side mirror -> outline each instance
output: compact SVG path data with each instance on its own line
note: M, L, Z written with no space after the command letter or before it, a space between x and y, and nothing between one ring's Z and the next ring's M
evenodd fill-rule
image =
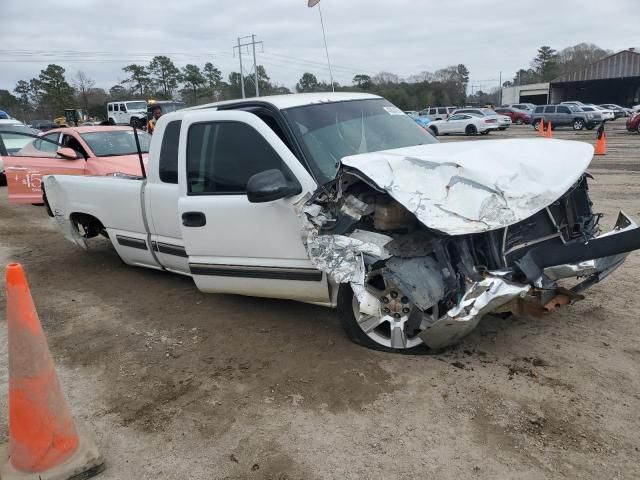
M275 169L271 169L256 174L249 178L246 188L249 202L254 203L261 203L273 201L301 193L302 189L298 182L287 181L282 171Z
M78 153L74 150L71 148L67 147L63 147L63 148L58 149L56 153L60 156L66 159L74 160L78 158Z

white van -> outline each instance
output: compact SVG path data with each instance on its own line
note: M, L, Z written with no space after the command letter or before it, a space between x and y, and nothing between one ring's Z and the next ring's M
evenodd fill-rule
M128 125L135 126L138 128L145 126L147 122L147 102L145 101L135 100L137 101L131 101L109 102L107 105L107 116L108 120L111 125Z

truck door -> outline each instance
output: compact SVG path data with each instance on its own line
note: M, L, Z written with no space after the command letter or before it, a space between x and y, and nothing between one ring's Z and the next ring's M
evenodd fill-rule
M178 209L181 230L192 276L199 289L203 291L300 300L312 302L329 302L328 283L324 274L312 266L301 238L302 221L296 211L295 204L316 188L316 183L279 137L260 119L251 113L238 111L203 111L190 113L184 117L180 134L178 169L180 195ZM299 183L301 192L290 197L263 203L250 203L246 194L246 183L252 175L271 169L279 169L288 180Z

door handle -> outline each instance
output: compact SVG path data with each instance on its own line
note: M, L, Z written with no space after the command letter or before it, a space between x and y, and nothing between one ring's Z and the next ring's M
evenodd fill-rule
M187 227L201 227L206 225L206 217L204 213L200 212L184 212L182 215L182 224Z

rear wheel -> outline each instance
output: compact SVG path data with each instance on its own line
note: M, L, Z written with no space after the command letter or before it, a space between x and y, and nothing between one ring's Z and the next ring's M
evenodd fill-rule
M517 125L521 125L523 124L523 120L521 118L517 118L515 121L516 126Z
M114 125L116 124L115 120L113 118L109 118L108 121L109 125L113 126Z
M409 299L402 294L395 286L384 280L383 275L374 275L373 279L377 286L367 285L366 289L381 301L380 314L371 315L360 312L360 304L349 284L341 284L338 293L337 307L339 319L347 335L353 342L371 349L389 352L409 354L426 354L429 350L418 335L431 323L438 318L438 310L436 305L428 313L424 313L410 303Z
M474 126L476 125L469 124L471 125L467 125L465 129L465 134L468 135L473 135L477 134L477 128Z
M573 129L577 131L584 129L585 125L585 122L581 119L574 119L573 124Z
M640 124L639 122L636 128L636 131L639 135L640 133Z

